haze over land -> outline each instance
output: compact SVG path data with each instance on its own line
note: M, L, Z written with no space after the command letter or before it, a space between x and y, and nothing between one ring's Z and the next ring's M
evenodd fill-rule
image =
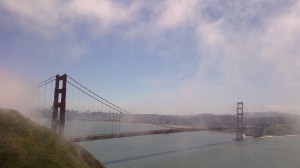
M27 85L32 85L58 73L67 73L78 80L103 97L134 113L183 114L215 113L224 114L238 101L244 101L249 111L277 111L300 114L300 46L300 1L294 0L251 1L245 0L221 0L213 1L195 0L135 1L72 0L68 1L50 0L39 1L35 0L2 0L0 4L0 23L1 27L0 36L0 76L1 80L0 91L0 106L10 108L22 108L24 101L28 99L27 90Z

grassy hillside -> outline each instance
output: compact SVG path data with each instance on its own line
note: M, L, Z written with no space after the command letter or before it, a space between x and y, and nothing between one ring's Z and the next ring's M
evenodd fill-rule
M24 117L16 111L3 109L0 108L0 167L2 168L11 167L16 168L20 167L25 168L35 168L33 167L42 168L50 167L57 168L66 168L64 167L77 168L94 167L103 168L104 166L88 152L79 146L71 143L59 137L49 129L39 125Z

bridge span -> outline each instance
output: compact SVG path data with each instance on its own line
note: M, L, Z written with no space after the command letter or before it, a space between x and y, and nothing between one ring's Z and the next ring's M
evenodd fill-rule
M80 136L69 138L70 141L75 142L91 141L96 140L119 138L130 137L147 135L164 134L178 133L183 132L189 132L208 131L228 131L232 132L236 130L236 128L220 128L222 127L214 128L174 128L172 127L168 129L146 130L148 131L125 132L116 133L102 134L97 134L82 136ZM253 130L253 137L261 137L263 132L263 128L261 127L253 127L249 126L247 127L243 127L243 130Z
M92 135L84 136L73 137L69 139L70 141L75 142L89 141L107 139L118 138L129 137L147 135L162 134L166 134L183 132L187 132L206 131L217 131L232 130L236 128L172 128L170 129L166 129L160 130L162 129L156 130L143 131L131 132L112 133L108 134L96 134Z

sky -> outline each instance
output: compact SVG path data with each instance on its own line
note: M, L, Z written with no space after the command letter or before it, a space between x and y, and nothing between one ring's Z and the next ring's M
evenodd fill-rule
M54 75L66 73L103 97L133 113L180 114L180 115L206 113L213 113L220 114L231 113L230 109L235 106L237 101L243 101L249 111L276 111L300 114L300 1L293 0L136 0L18 0L0 0L0 76L2 83L0 87L0 106L8 108L16 108L16 98L25 97L23 89L31 84L35 84Z

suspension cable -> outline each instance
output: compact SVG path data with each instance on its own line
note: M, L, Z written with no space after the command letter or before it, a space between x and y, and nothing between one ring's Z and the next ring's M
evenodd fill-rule
M49 83L54 81L56 79L54 79L47 81L47 82L37 86L36 88L41 88L43 86L47 85Z
M249 112L246 106L247 105L244 105L245 111L245 112Z
M40 85L50 80L52 80L50 79L57 77L55 76L57 75L53 76L37 84L38 85Z
M235 110L234 110L236 106L236 104L235 104L228 110L227 110L225 114L229 114L227 113L232 114L230 113L235 112Z
M82 92L95 100L113 109L119 112L122 112L120 110L116 109L115 108L111 106L96 98L90 94L83 90L78 87L72 83L68 81L66 82L68 83Z
M129 114L131 113L121 108L114 104L103 98L97 94L90 90L86 87L81 84L68 75L69 78L77 84L79 85L94 95L99 98L111 105L117 108L126 113L130 113Z

